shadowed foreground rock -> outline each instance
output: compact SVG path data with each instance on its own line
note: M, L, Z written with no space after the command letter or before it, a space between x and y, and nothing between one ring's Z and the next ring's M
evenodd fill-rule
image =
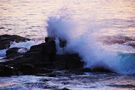
M12 75L29 74L35 74L33 75L51 72L57 70L68 70L72 71L81 70L83 68L84 64L85 63L81 61L81 59L78 54L67 54L69 53L62 55L57 55L56 52L56 47L55 42L52 38L48 38L48 37L44 40L46 40L46 43L42 43L38 45L32 46L31 49L20 57L16 58L11 58L14 60L10 60L5 62L1 62L0 65L2 68L0 70L0 76L4 76L5 73L5 76ZM11 48L11 49L7 51L7 58L12 57L13 57L19 54L18 52L17 52L19 48Z

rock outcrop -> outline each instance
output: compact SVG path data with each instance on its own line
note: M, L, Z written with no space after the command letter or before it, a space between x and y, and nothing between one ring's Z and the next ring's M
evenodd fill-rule
M15 41L16 42L24 42L30 40L30 39L19 36L15 35L8 35L4 34L6 35L1 35L0 38L0 50L3 49L9 48L11 43Z
M5 76L10 75L30 74L35 74L33 75L39 74L51 72L57 70L65 70L74 71L78 70L78 71L82 69L84 65L84 63L81 59L78 54L72 54L66 53L63 55L57 55L56 52L56 47L54 39L48 37L44 40L47 41L38 45L32 46L29 51L23 54L18 53L19 48L12 48L8 50L7 51L7 55L6 53L7 58L11 58L14 60L10 60L5 62L1 62L0 65L0 66L5 69L0 69L0 76L5 74ZM17 57L15 56L20 56L18 55L22 55L21 57ZM15 57L17 58L14 58Z
M10 57L10 60L4 62L0 62L0 76L20 75L38 75L45 74L51 76L58 76L53 73L53 72L59 70L65 70L70 72L71 73L75 73L79 74L83 72L111 72L111 71L101 67L99 68L85 69L84 66L85 64L82 59L79 55L80 54L75 53L73 54L69 53L65 53L61 55L56 54L57 50L56 49L56 44L54 39L49 37L46 37L45 42L38 45L35 45L30 48L30 50L25 53L20 53L17 51L21 48L9 48L11 49L7 50L6 55L7 57L5 58L9 59ZM60 45L63 49L65 45L66 47L66 43L65 41L61 41L60 43Z

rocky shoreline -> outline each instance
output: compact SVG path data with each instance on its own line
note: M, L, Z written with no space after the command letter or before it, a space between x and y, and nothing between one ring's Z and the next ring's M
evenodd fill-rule
M81 57L76 53L72 54L68 53L65 53L61 55L56 54L56 46L55 41L51 38L46 36L45 43L40 43L42 44L32 46L27 52L23 53L17 51L24 48L8 48L7 52L6 50L6 55L5 59L8 61L0 62L0 76L4 76L21 75L39 75L46 74L50 76L55 76L58 74L53 72L61 70L63 70L69 73L81 74L84 72L91 72L96 71L100 72L105 71L105 72L109 72L111 71L101 68L92 69L84 68L85 63L83 62ZM9 46L10 43L14 41L20 42L28 40L31 40L23 37L17 36L15 37L17 38L11 39L15 36L13 35L2 35L0 39L0 43L2 43L4 39L4 42L8 42L8 45L7 43L3 43L0 47L5 46L5 48L7 48L6 46ZM64 43L63 41L60 43L61 47L64 46L65 41Z

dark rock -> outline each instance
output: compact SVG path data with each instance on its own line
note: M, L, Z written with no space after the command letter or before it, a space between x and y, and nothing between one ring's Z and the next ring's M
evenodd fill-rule
M42 49L45 43L40 43L42 44L32 46L29 51L30 52L41 52Z
M15 69L13 67L6 65L0 65L0 76L10 76L15 74Z
M22 74L28 74L26 75L36 74L37 70L36 71L36 67L33 66L35 65L29 64L20 64L20 66L19 64L17 68L21 75Z
M83 67L82 72L92 72L91 68L84 68Z
M38 74L48 73L52 73L54 71L51 69L49 69L41 67L39 68L40 67L36 67L38 72Z
M54 73L50 73L48 74L47 75L47 76L51 77L55 77L58 76Z
M45 42L47 43L55 40L54 39L54 38L49 37L45 37Z
M10 35L4 34L6 35L1 35L0 38L0 49L5 49L10 47L11 42L15 41L16 42L22 42L30 40L30 39L19 36L15 35Z
M65 88L61 89L64 90L69 90L71 89Z
M81 71L86 72L99 72L102 73L100 72L105 73L103 72L108 73L112 73L113 71L107 68L101 67L96 67L92 68L85 68Z
M52 38L48 38L46 41L46 42L42 48L42 50L41 54L44 56L48 56L50 60L53 60L56 54L56 46L55 42Z
M36 45L31 47L29 52L27 54L31 53L32 56L32 53L36 53L38 58L39 59L45 62L52 62L50 61L54 60L56 53L56 48L55 41L51 38L46 38L46 43L42 43L38 45Z
M20 55L23 55L17 51L21 48L9 48L6 52L6 57L7 59L12 58L12 59Z
M78 54L67 54L63 55L57 55L54 62L54 66L59 69L63 69L72 70L82 69L84 65L84 63L85 62L81 61L81 59Z
M78 54L69 54L65 53L64 55L56 55L56 47L55 42L53 38L46 38L46 43L42 43L38 45L32 46L29 51L22 55L22 57L13 58L15 59L13 60L12 60L4 62L0 62L0 65L5 65L12 66L17 70L16 73L25 74L32 74L36 75L37 74L48 73L49 76L54 77L58 74L56 73L52 73L54 69L55 70L65 70L74 71L82 69L84 65L84 62L83 62ZM12 48L7 51L7 57L13 57L18 55L18 52L19 48Z
M60 47L63 48L67 45L67 41L63 39L60 39Z

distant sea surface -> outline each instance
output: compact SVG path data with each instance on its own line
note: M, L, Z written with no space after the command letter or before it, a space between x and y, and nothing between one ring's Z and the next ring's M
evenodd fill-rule
M134 36L135 34L135 0L31 0L0 0L0 35L5 34L15 34L27 37L36 39L38 38L42 38L46 36L46 28L47 24L46 22L49 16L65 14L72 17L77 19L81 22L83 21L87 21L87 23L92 23L93 21L101 23L103 28L102 32L97 32L97 35L123 35Z

